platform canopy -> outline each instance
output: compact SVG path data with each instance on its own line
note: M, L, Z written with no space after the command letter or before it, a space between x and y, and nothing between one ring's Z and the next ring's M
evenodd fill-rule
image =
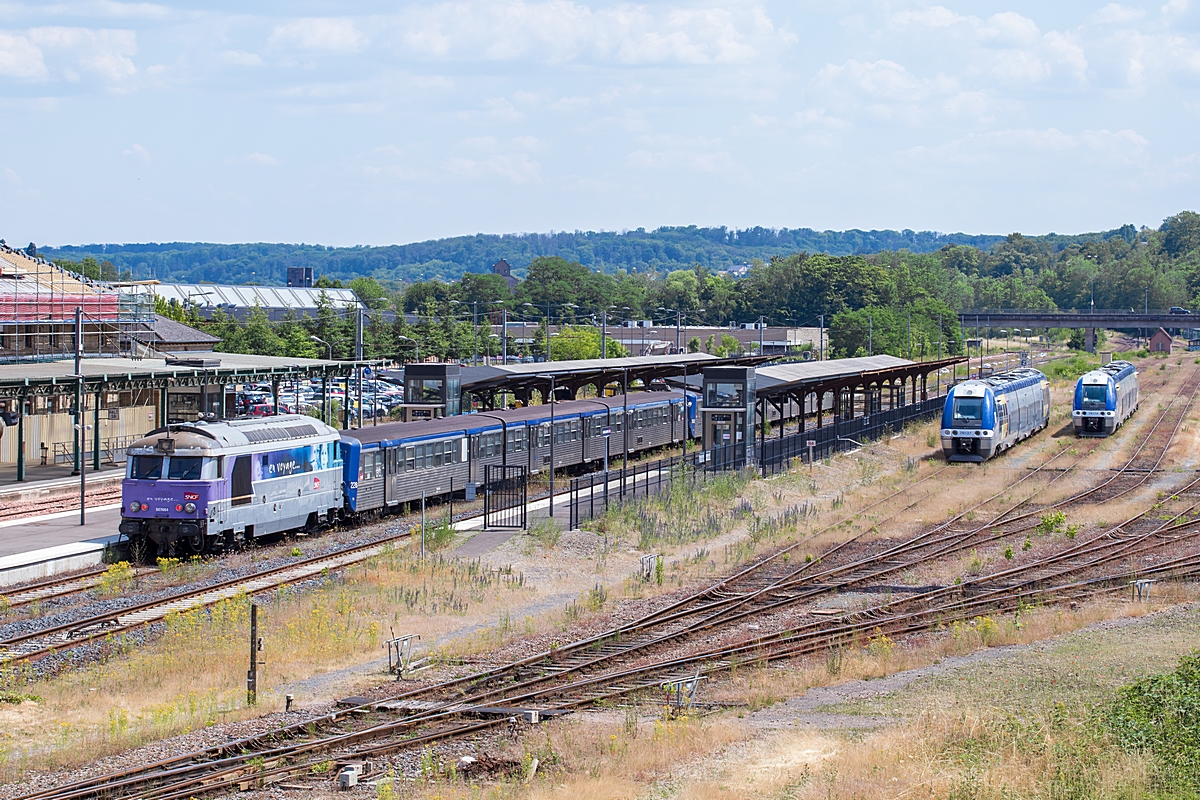
M753 366L773 360L773 356L745 356L721 358L705 353L682 354L601 359L569 360L462 368L461 392L473 394L486 402L495 394L505 392L526 399L532 390L544 391L547 387L547 376L554 376L556 386L570 391L572 398L583 386L594 385L599 389L613 383L625 385L639 380L646 385L655 380L682 377L685 371L698 374L704 367L742 365Z
M133 359L129 358L85 358L80 361L85 391L118 391L134 389L216 385L305 378L336 377L351 375L359 367L377 363L219 353L194 353L178 357ZM79 381L75 373L75 361L63 360L0 365L0 397L57 394L73 390Z

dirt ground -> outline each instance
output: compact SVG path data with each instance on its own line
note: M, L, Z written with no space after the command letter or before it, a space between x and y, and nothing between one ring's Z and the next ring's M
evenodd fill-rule
M239 684L211 689L219 714L181 715L162 725L161 709L187 698L188 681L159 680L163 688L139 700L107 689L130 664L123 656L76 676L30 686L29 699L0 707L4 777L82 766L81 745L108 764L131 763L260 730L283 720L284 695L292 695L303 713L317 713L341 697L369 693L390 681L380 644L386 633L421 633L418 656L432 656L437 664L418 678L428 681L582 636L732 572L740 561L793 543L813 557L856 536L863 544L903 540L987 499L974 518L980 523L1025 499L1052 503L1098 481L1126 459L1192 369L1191 359L1172 359L1166 371L1151 359L1145 372L1142 407L1116 437L1078 441L1070 432L1070 382L1054 381L1051 428L987 465L946 464L939 455L936 423L912 426L901 434L771 479L749 481L736 499L754 509L750 518L730 519L694 541L646 545L630 526L515 536L479 558L475 569L521 576L521 586L474 603L464 612L400 604L387 582L411 567L404 552L392 563L349 570L316 592L341 592L355 608L345 614L364 634L314 661L308 652L279 652L265 671L258 710L244 708ZM488 778L476 787L397 776L395 787L377 781L354 796L398 790L418 796L473 796L481 786L502 796L663 797L752 796L853 796L842 777L865 769L881 730L916 736L921 710L967 702L957 689L997 680L987 669L1069 674L1060 655L1084 640L1096 651L1157 629L1155 620L1197 620L1192 594L1163 594L1145 608L1099 602L1058 617L1053 609L1004 643L953 643L934 635L898 642L892 655L854 654L836 670L819 660L716 683L706 691L707 703L691 720L664 721L656 708L592 711L524 734L523 740L474 742L467 749L493 748L498 757L523 756L541 736L561 754L533 781ZM1196 470L1200 422L1193 407L1160 472L1142 488L1107 506L1071 510L1068 521L1087 533L1127 519ZM1135 648L1114 645L1122 678L1166 665L1185 647L1186 623L1169 622L1152 656L1139 659ZM898 585L948 584L974 560L985 566L1002 558L999 549L967 554L900 575ZM803 521L775 537L751 542L749 519L768 519L804 505ZM811 604L817 609L858 607L879 601L876 594L829 595ZM664 555L663 585L640 578L642 556ZM897 787L928 786L892 764L885 771ZM1095 689L1092 700L1112 684L1079 670L1072 675ZM306 591L288 599L298 616L311 613ZM631 768L628 778L606 780L604 763ZM1004 699L980 694L969 699L973 710ZM1020 480L1051 459L1066 472L1048 471ZM440 552L449 562L464 536ZM387 603L364 591L364 585L378 586ZM859 789L882 786L856 777ZM438 757L459 757L449 746Z

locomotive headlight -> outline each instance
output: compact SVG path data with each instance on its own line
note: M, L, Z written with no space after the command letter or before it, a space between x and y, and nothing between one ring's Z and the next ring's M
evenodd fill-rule
M139 502L134 501L129 504L129 511L135 513L141 510L141 506Z
M196 508L195 503L189 502L184 505L184 511L190 514L195 512Z

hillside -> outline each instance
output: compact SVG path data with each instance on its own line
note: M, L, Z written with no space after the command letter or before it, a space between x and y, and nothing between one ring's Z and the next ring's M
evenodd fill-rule
M926 254L950 244L970 245L987 250L1005 239L1001 236L904 231L817 231L810 229L769 229L758 227L741 230L689 226L619 232L556 232L545 234L481 234L392 246L331 248L319 245L254 243L246 244L177 243L38 247L43 257L79 261L88 256L112 262L121 272L129 271L138 279L154 277L163 281L284 284L287 266L313 266L316 274L345 279L366 275L385 280L456 279L469 272L485 272L498 260L505 257L519 276L536 256L559 256L611 274L620 270L643 272L683 269L699 264L716 271L803 250L834 255L866 254L903 249Z

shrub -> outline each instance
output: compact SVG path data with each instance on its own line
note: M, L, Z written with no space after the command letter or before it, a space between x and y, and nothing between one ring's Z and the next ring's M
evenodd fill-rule
M1149 676L1119 690L1108 711L1106 724L1116 739L1125 749L1146 751L1153 756L1156 767L1156 781L1164 791L1164 796L1176 796L1171 791L1172 787L1190 790L1189 795L1200 786L1200 649L1182 658L1176 670L1164 675Z

